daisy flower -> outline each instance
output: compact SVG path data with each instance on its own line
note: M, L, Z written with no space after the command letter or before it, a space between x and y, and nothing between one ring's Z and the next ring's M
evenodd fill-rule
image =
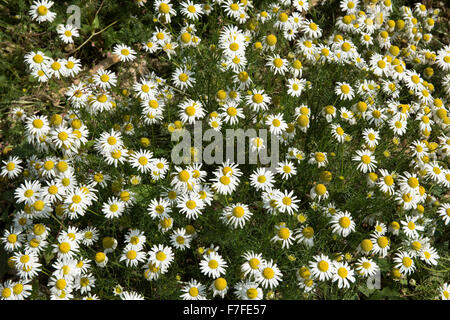
M353 89L348 83L344 82L337 82L336 84L335 91L336 95L338 95L341 100L352 100L355 94Z
M356 226L351 215L348 211L343 211L345 212L340 212L334 215L331 220L330 223L332 224L332 228L333 232L338 234L344 237L347 237L351 232L355 231L355 226Z
M355 281L354 272L350 267L347 262L343 261L345 262L334 262L334 273L331 280L334 282L338 282L338 286L340 289L345 288L350 288L350 283L356 282Z
M231 225L234 228L243 228L246 222L250 219L253 214L249 210L247 205L240 203L239 203L225 207L222 213L222 219L227 225Z
M115 73L111 71L107 70L100 68L94 76L93 78L96 85L103 89L108 89L117 85L117 77Z
M301 226L301 227L295 230L295 235L298 243L300 243L304 244L308 247L312 247L314 244L314 229L310 226Z
M135 152L130 156L128 160L130 164L133 168L137 168L139 172L146 173L151 170L153 159L152 160L153 154L150 152L142 149L136 152Z
M121 61L125 62L134 60L136 57L136 51L135 51L128 46L127 46L123 44L118 44L114 46L113 50L113 54L117 55Z
M35 0L29 10L29 15L33 18L31 19L35 20L39 23L47 21L51 22L55 19L56 15L57 14L51 11L50 10L54 3L53 1L43 0Z
M17 177L22 171L22 165L21 167L22 160L15 156L10 156L7 161L4 160L2 161L4 165L2 166L0 174L1 177L8 177L8 179L13 179Z
M58 33L61 40L65 43L74 43L73 38L74 37L78 37L79 35L78 29L75 26L68 24L67 25L59 24L56 29Z
M183 90L183 89L192 87L195 83L196 81L197 80L193 77L194 73L186 68L177 68L173 74L172 75L172 80L175 86L176 87Z
M402 274L408 275L414 273L416 267L412 258L405 252L397 252L394 257L393 260L395 264L395 267L399 269Z
M219 254L215 253L212 253L208 255L204 255L202 260L201 260L199 264L200 270L204 275L214 278L217 278L224 274L225 274L226 270L227 264L225 261Z
M243 300L262 300L264 297L263 290L260 288L258 283L251 281L241 281L235 285L234 289L235 289L234 293L237 297L238 299Z
M181 290L183 294L180 297L184 300L206 300L206 292L205 294L206 287L202 284L196 280L193 279L187 283Z
M355 161L359 162L357 168L360 171L364 173L369 172L373 172L376 168L377 161L376 161L374 156L372 152L368 150L360 150L356 151L356 156L351 157L353 161Z
M311 274L314 278L319 280L321 281L325 281L333 278L333 276L335 272L335 267L334 265L328 257L322 254L320 254L313 257L313 262L312 260L309 264Z
M190 243L192 239L192 235L187 234L186 229L184 228L179 228L175 230L174 230L171 236L170 237L170 242L172 246L176 249L183 250L190 248Z
M254 277L258 275L260 271L260 266L265 263L265 261L262 256L262 255L258 253L254 253L253 251L246 251L242 256L246 261L241 266L241 271L244 275L245 277L249 276Z
M247 95L246 100L247 104L256 112L268 110L268 106L271 102L271 97L266 94L265 94L263 89L257 90L259 89L254 89L251 95Z
M255 281L264 288L276 288L282 280L283 275L276 263L272 260L268 261L261 263L260 269L260 273L256 274Z
M279 136L286 130L288 126L284 119L283 118L283 113L279 113L275 115L270 115L266 117L265 124L270 127L269 128L272 135L273 134L277 136Z
M281 223L275 227L276 229L276 235L272 238L271 239L272 242L278 242L278 241L282 243L282 249L287 248L289 248L295 240L294 232L287 227L286 227L284 223Z
M204 203L203 202L200 198L200 194L199 196L198 193L193 192L189 192L180 196L180 197L177 201L177 207L180 208L180 213L185 214L188 219L197 219L199 215L201 215L204 207Z
M424 227L416 223L419 217L418 216L412 217L414 216L407 216L409 215L405 216L405 220L401 220L400 222L402 226L402 231L410 238L415 238L419 237L419 235L418 231L423 231Z

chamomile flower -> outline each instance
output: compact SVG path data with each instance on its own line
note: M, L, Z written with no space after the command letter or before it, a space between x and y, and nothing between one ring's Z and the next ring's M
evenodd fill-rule
M288 228L284 223L281 223L275 227L276 231L276 232L275 236L271 238L271 242L281 242L282 244L282 248L289 248L295 240L295 236L293 231Z
M200 101L190 100L192 99L187 99L187 100L180 104L179 107L179 114L181 119L184 123L188 123L193 124L196 120L200 120L201 119L205 116L205 112L202 104Z
M419 237L419 233L417 232L424 230L424 226L417 224L418 216L407 216L409 215L405 216L405 220L401 220L400 222L402 226L402 231L410 238L415 238Z
M321 183L318 183L310 189L310 195L312 199L316 201L320 201L328 198L329 197L329 193L325 185Z
M103 205L102 209L102 213L105 214L105 218L110 219L121 217L125 210L125 206L124 202L120 199L116 197L110 197Z
M202 284L196 280L193 279L187 283L181 290L183 294L180 297L184 300L206 300L206 292L205 294L206 287Z
M35 0L30 8L28 12L34 21L35 20L39 23L47 21L52 22L56 17L56 13L55 13L49 10L53 6L54 2L53 1L43 0Z
M246 222L250 219L253 214L249 211L248 205L239 203L232 205L228 206L223 210L222 215L222 219L225 223L233 228L243 228Z
M172 80L175 86L180 89L190 88L191 87L195 84L196 80L193 76L195 74L194 73L186 68L177 68L173 74L172 76Z
M136 51L135 51L131 48L130 47L123 44L118 44L114 46L113 50L113 54L117 55L121 61L125 62L134 60L136 57Z
M326 166L328 163L327 153L323 152L314 152L310 154L308 162L310 164L314 164L318 166L318 168L320 168Z
M291 161L287 160L288 161L280 162L279 162L276 170L278 174L282 175L282 179L286 180L293 176L297 175L297 171L294 165Z
M301 93L302 93L306 86L306 79L291 78L293 79L289 79L287 84L288 90L287 92L290 96L295 97L300 97Z
M340 289L343 288L350 288L350 283L356 282L355 281L354 272L350 267L347 262L343 261L345 262L334 262L334 271L335 271L332 277L332 281L334 282L338 282L338 286Z
M105 70L101 68L97 72L93 77L95 84L99 86L100 88L105 89L110 89L111 87L115 87L117 83L117 77L115 73L109 70Z
M370 258L362 257L357 260L356 265L356 272L364 277L366 277L375 276L379 271L379 266Z
M450 222L450 203L442 203L438 208L437 212L439 215L443 220L445 225L449 224Z
M324 281L332 279L335 272L335 267L331 260L326 256L324 254L320 254L315 256L314 256L312 261L309 262L309 269L310 267L311 274L314 278L320 280L320 281Z
M255 277L259 274L260 266L265 263L265 260L260 253L255 253L252 251L247 251L241 256L246 260L241 266L241 271L244 275L245 277L249 276L251 277Z
M225 274L227 266L228 266L224 259L218 254L216 253L212 253L208 255L204 255L202 260L201 260L199 264L200 270L204 275L214 278L217 278L224 274Z
M356 155L352 157L352 160L355 161L359 162L357 168L360 171L364 173L369 172L373 172L377 167L377 162L372 152L368 150L356 150Z
M201 215L204 207L204 203L201 199L199 194L195 192L190 192L180 196L180 197L177 201L177 207L180 208L180 213L184 214L189 219L197 219L199 215Z
M154 5L155 12L157 13L157 17L161 22L165 23L169 23L171 22L171 18L172 16L176 16L177 12L176 11L173 7L173 5L170 0L156 0L153 5Z
M276 75L278 74L283 75L288 71L288 62L286 59L282 58L277 54L272 57L269 58L266 64L266 66L270 67L271 71Z
M271 133L277 136L279 136L286 130L288 126L286 122L283 118L283 114L279 113L275 115L270 115L266 117L265 124L268 126Z
M74 43L73 38L74 37L78 37L79 35L78 29L75 26L68 24L67 25L59 24L56 29L58 33L61 40L65 43Z
M119 259L119 261L125 261L126 266L128 267L129 266L134 267L138 265L139 263L143 262L146 257L146 256L145 252L141 251L140 248L137 248L131 244L128 244L123 250L123 252Z
M258 283L253 281L241 281L235 285L234 288L235 289L234 293L237 297L238 299L243 300L261 300L265 297L264 296L262 288L260 288Z
M131 166L138 169L138 171L143 172L141 173L146 173L151 170L153 159L153 154L150 152L142 149L136 152L135 152L130 156L128 160Z
M350 233L354 231L356 225L351 215L348 211L343 211L345 212L340 212L334 215L333 216L331 221L332 227L333 232L338 234L344 237L347 237Z
M273 262L273 260L268 261L266 260L261 264L260 269L260 273L256 274L255 281L264 288L276 288L282 280L283 275L281 271L278 267L276 263Z
M172 246L176 249L183 250L190 248L190 243L192 240L192 235L188 234L187 233L185 228L179 228L175 230L174 230L171 236L170 237L170 242Z
M292 215L298 208L298 203L300 202L294 194L294 191L290 191L286 190L283 192L279 192L276 196L275 200L276 202L276 206L279 211L283 213L286 212L290 215Z
M373 245L372 249L374 254L378 254L381 258L383 258L387 255L388 251L390 248L391 241L387 237L383 235L379 235L376 233L374 233L371 238L372 245Z
M221 106L220 110L222 111L220 120L221 119L226 123L233 125L238 123L240 118L242 119L246 117L245 116L243 112L243 109L238 107L238 103L231 101Z
M407 275L411 274L415 271L416 267L413 259L408 253L399 251L401 252L396 253L393 259L393 260L395 264L396 262L395 267L399 269L401 273Z
M24 234L22 234L21 230L11 228L10 230L6 229L5 230L3 234L3 237L0 239L4 245L4 249L9 252L15 251L16 250L22 247L24 239Z
M0 174L1 177L8 177L8 179L13 179L17 177L22 171L22 169L23 169L21 165L22 161L21 159L15 156L10 156L7 161L4 160L2 161L4 165L2 166Z
M353 88L348 83L344 82L337 82L336 84L335 91L336 95L338 95L341 100L352 100L355 95Z
M41 186L40 182L36 180L34 181L25 180L23 184L22 184L17 188L16 189L14 193L17 203L24 203L28 205L30 205L34 203L40 196L41 192Z
M268 110L268 106L271 102L270 96L265 93L263 89L258 90L256 89L254 90L253 90L252 94L247 96L246 99L247 104L256 112Z

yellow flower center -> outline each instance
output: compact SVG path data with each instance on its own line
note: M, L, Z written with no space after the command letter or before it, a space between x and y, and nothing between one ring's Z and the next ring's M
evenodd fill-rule
M289 238L291 233L289 229L285 227L281 228L280 228L278 232L278 236L283 239L285 240Z
M61 242L63 243L59 244L59 251L64 254L68 253L71 249L71 247L69 243L67 242Z
M350 226L351 222L351 220L347 217L344 216L339 219L339 225L343 228L348 228Z
M42 5L38 7L37 10L37 11L40 16L44 16L47 15L48 11L48 8Z
M318 263L318 269L323 272L326 272L329 268L329 263L323 260Z
M263 270L263 274L264 278L268 279L272 279L274 277L275 273L273 269L269 267L267 267Z
M166 254L164 252L160 251L156 254L156 259L160 261L164 261L166 258Z
M240 218L244 216L245 212L244 208L240 206L238 206L233 209L233 216L237 218Z
M213 259L212 259L208 262L208 266L212 269L217 269L219 265L218 261Z
M214 281L214 285L216 289L220 291L224 290L227 286L227 281L223 278L221 277L219 278Z
M342 278L346 278L348 274L348 270L346 268L342 267L341 267L339 268L338 269L338 275Z

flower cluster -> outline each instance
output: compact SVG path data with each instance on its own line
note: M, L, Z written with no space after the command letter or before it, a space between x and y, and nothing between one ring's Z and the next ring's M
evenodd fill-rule
M14 209L1 240L16 278L0 284L1 299L27 299L32 293L31 281L47 273L48 299L104 299L112 294L122 299L146 299L155 296L150 286L125 290L118 279L109 279L108 296L102 297L96 287L103 270L125 271L131 276L156 283L156 292L161 281L175 281L177 298L192 300L228 297L242 299L283 298L284 288L295 286L302 297L317 297L327 285L356 292L359 286L377 275L393 279L393 285L404 279L421 279L417 273L446 267L438 244L450 223L450 205L446 196L450 183L449 157L450 148L448 100L450 96L450 47L434 41L434 28L440 12L421 4L396 8L391 1L340 0L335 24L330 30L311 17L320 10L307 1L278 0L258 9L256 1L218 0L204 2L159 0L136 2L138 7L153 11L154 22L141 42L131 44L119 43L108 49L117 60L117 66L90 69L74 56L66 59L48 56L37 48L23 57L29 73L44 85L67 83L62 92L68 108L63 115L41 111L33 114L19 107L11 110L11 119L23 129L23 142L33 153L28 157L14 151L3 160L0 175L12 190ZM197 121L221 134L232 128L263 128L280 144L280 158L272 169L264 163L242 164L234 159L224 159L208 165L198 161L202 148L194 145L183 165L174 164L169 134L189 131ZM37 0L28 11L33 21L51 24L55 18L51 1ZM155 57L166 64L164 73L142 68L140 74L130 73L131 66ZM55 27L62 43L71 44L83 33L69 24ZM259 136L248 141L252 152L274 151L268 140ZM449 300L449 285L443 281L433 296ZM288 275L297 269L293 286Z

